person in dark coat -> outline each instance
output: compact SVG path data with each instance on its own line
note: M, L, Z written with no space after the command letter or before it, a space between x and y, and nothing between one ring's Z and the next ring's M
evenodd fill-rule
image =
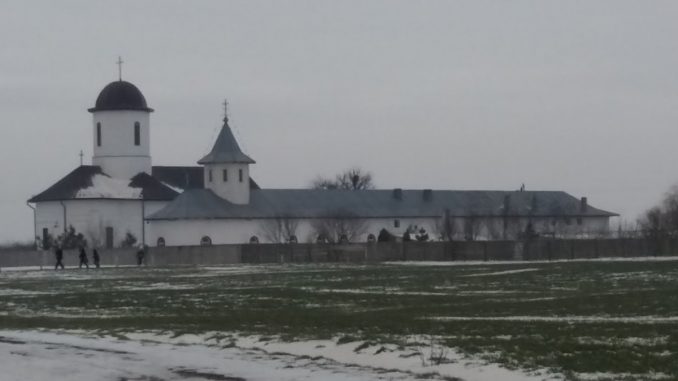
M143 264L145 253L145 248L143 244L140 244L137 251L136 256L137 254L137 265L140 266Z
M62 264L63 256L63 251L60 245L57 245L55 251L56 262L55 266L55 270L57 270L59 266L63 269L65 269L63 263Z
M100 268L100 259L99 254L96 248L93 248L92 252L94 265L95 265L97 269Z
M82 267L84 264L88 270L89 269L88 260L86 253L86 252L83 246L80 246L79 249L79 260L80 260L79 264L79 268L83 268Z

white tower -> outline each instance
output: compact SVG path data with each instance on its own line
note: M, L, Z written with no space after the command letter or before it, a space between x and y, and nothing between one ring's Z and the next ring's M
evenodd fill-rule
M242 152L228 124L228 116L224 116L224 124L210 153L197 162L204 166L204 180L205 188L212 190L215 194L224 199L235 204L248 204L250 199L249 165L255 163L255 161Z
M120 80L107 85L100 93L93 108L87 110L93 114L93 151L92 164L101 167L103 172L114 178L129 179L141 172L151 173L152 166L150 152L150 114L154 110L149 108L143 95L134 84Z

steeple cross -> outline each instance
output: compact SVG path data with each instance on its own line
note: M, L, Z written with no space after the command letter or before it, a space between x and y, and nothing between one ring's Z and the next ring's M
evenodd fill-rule
M118 61L116 63L119 67L119 79L121 82L122 72L122 65L124 62L119 55Z
M83 164L83 158L84 154L82 150L81 150L79 154L80 160L80 166L84 165Z
M223 103L224 109L224 122L228 123L228 102L226 98Z

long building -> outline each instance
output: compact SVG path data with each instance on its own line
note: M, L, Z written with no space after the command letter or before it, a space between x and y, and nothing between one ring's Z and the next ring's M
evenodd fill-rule
M150 150L150 115L153 111L139 89L131 83L120 80L106 85L96 99L95 106L87 110L92 114L93 165L82 165L42 192L30 198L29 203L35 204L35 237L44 247L71 226L85 237L91 246L115 247L129 241L130 236L150 246L244 243L342 241L375 241L379 235L399 238L407 235L437 239L512 239L531 234L565 237L601 235L609 231L609 219L617 214L592 207L585 197L576 198L562 191L469 191L418 189L361 190L263 189L250 177L249 167L256 162L241 150L225 117L221 130L211 151L197 162L198 166L153 166Z

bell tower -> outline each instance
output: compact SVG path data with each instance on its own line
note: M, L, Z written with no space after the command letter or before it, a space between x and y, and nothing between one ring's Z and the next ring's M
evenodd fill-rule
M88 109L93 117L93 152L92 163L102 168L103 172L114 178L128 179L141 172L151 173L152 166L150 152L150 114L154 110L148 107L144 96L136 86L119 78L119 81L112 82L103 88L96 100L95 107ZM119 60L119 66L123 61Z
M224 123L213 147L209 154L208 154L197 162L204 166L204 180L205 188L212 190L215 194L224 199L235 204L248 204L250 199L249 165L255 163L255 161L242 152L233 134L228 122L227 107L228 103L224 102L225 110Z

